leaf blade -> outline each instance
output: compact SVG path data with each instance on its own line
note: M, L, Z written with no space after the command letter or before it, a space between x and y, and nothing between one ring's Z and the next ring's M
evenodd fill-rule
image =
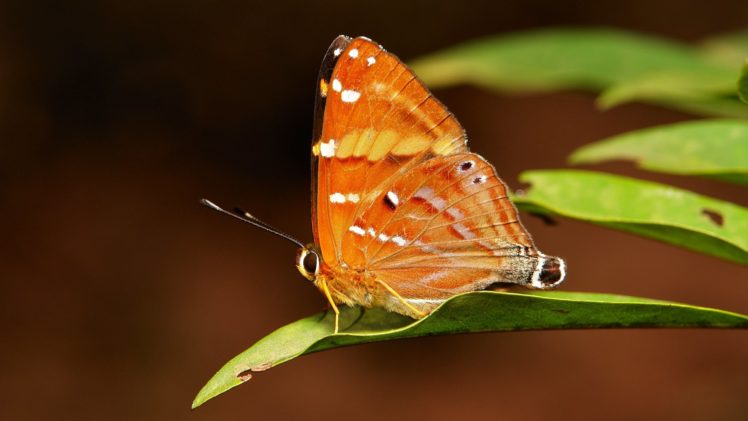
M524 294L482 291L453 297L424 319L415 321L378 309L368 310L359 318L359 308L345 308L343 315L347 325L356 320L352 329L332 336L332 319L329 314L320 314L302 319L278 329L227 363L200 391L193 402L194 409L208 400L242 383L237 374L247 370L248 366L259 363L263 370L302 355L334 348L377 341L456 333L498 331L579 328L689 327L748 328L748 316L724 311L662 301L615 295L559 292L537 292ZM366 325L363 329L355 329L358 324ZM277 352L267 352L275 347ZM315 332L309 336L308 330Z
M657 172L681 175L719 177L725 180L748 185L748 120L715 119L683 122L638 130L607 138L578 148L569 156L570 164L594 164L614 160L632 161L640 168Z
M531 184L525 195L516 197L515 202L519 206L543 213L552 213L637 234L738 263L748 265L748 209L731 203L703 196L684 190L661 184L598 172L575 170L545 170L526 172L520 175L520 181Z
M708 38L700 42L699 48L704 56L715 62L725 64L723 65L734 67L739 66L748 56L748 29L744 29L739 31L722 34Z
M738 93L739 97L743 102L748 103L748 59L744 62L738 83Z
M646 101L686 111L710 115L739 117L748 116L748 108L734 99L722 97L726 94L735 95L734 67L709 58L696 48L665 39L609 28L580 28L560 27L501 35L468 42L413 60L411 65L416 73L432 88L468 83L503 92L530 91L548 91L564 89L581 89L606 92L600 99L600 104L607 107L627 101L635 100Z

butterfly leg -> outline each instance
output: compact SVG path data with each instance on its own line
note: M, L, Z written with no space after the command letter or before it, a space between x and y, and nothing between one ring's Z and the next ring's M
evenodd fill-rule
M339 330L339 318L340 312L337 306L333 300L332 296L325 280L321 281L322 288L326 297L331 305L332 308L335 314L334 334L337 334Z
M386 289L394 296L401 301L404 305L410 309L421 318L429 314L420 310L419 310L413 306L406 300L396 291L386 283L383 281L378 279L375 281L380 284Z

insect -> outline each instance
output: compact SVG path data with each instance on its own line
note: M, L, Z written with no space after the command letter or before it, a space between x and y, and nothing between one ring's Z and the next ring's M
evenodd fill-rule
M555 287L564 280L566 268L563 259L542 254L519 220L517 210L507 195L507 188L491 164L482 157L468 150L466 133L454 116L430 92L409 68L396 57L368 38L339 36L332 43L323 59L318 80L312 148L312 217L314 244L305 245L241 210L231 214L203 198L203 204L280 235L298 245L296 264L299 272L323 293L336 315L334 331L338 332L339 305L377 306L415 318L422 318L453 295L507 283L540 289Z

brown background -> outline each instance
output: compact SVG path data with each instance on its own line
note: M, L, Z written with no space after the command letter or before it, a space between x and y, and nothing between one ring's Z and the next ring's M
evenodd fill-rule
M748 419L748 336L742 331L670 330L605 330L466 335L375 344L312 355L256 376L252 381L192 412L188 408L195 393L225 361L276 327L324 308L323 298L296 273L290 244L199 207L196 199L206 196L228 205L237 204L304 239L310 239L308 158L316 71L328 43L339 33L369 35L405 60L478 36L551 25L610 25L690 40L748 25L748 2L680 1L601 3L519 2L282 2L218 1L54 2L17 0L0 3L0 194L3 229L0 262L2 333L0 385L0 419L135 419L148 420L460 418L469 419ZM436 92L467 128L473 149L491 160L512 188L523 169L561 167L574 147L623 131L692 117L646 105L628 105L603 113L595 109L592 95L579 92L509 97L463 86ZM568 220L552 228L527 215L524 220L544 252L566 256L570 270L566 290L611 292L674 300L748 313L748 269L648 240ZM708 195L748 205L746 189L714 182L648 174L623 163L598 168L684 186Z

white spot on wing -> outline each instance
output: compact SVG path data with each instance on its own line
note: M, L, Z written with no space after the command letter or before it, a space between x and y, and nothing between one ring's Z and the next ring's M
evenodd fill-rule
M433 198L428 202L436 209L440 212L444 210L447 204L446 200L438 196Z
M344 102L352 103L356 101L360 98L361 94L360 92L353 90L344 90L341 95L341 100Z
M397 195L397 194L392 191L388 191L388 192L386 195L387 199L391 202L390 203L396 207L399 205L399 199Z
M367 66L370 66L377 62L376 61L375 57L371 56L367 58Z
M384 233L380 233L380 236L379 234L378 238L381 242L385 242L389 240L390 238L389 236Z
M459 220L464 218L464 214L463 213L459 208L454 207L447 209L446 213L454 219Z
M356 58L359 56L359 52L358 49L354 48L348 52L348 55L352 58Z
M360 199L360 197L358 194L354 193L350 193L346 195L347 199L347 200L353 203L357 203Z
M320 153L322 156L327 158L332 157L335 155L335 151L336 147L334 139L329 139L329 141L325 143L325 142L320 143Z
M560 264L559 266L560 276L559 280L553 285L557 285L564 281L566 274L566 265L564 260L560 258L557 258Z
M438 211L440 212L444 210L447 204L446 200L440 197L434 197L434 190L430 187L421 187L414 195L415 198L423 199L424 200Z
M369 227L367 231L368 235L372 237L372 238L376 237L376 232L373 228Z
M437 253L440 251L435 247L431 245L427 244L426 244L419 240L414 241L414 245L419 246L421 250L427 253Z
M336 48L333 52L334 56L338 56L342 53L342 49L340 48Z
M487 176L485 175L481 175L473 179L473 184L482 184L486 182L487 178Z
M541 253L539 253L537 264L531 278L531 285L536 288L544 288L544 285L540 281L540 277L546 260L544 255Z
M360 236L363 236L365 232L364 229L356 225L353 225L349 227L349 231Z
M423 283L427 284L437 280L442 279L449 275L450 271L446 270L437 270L425 276L420 278L420 282Z
M423 187L416 191L416 192L413 197L425 200L428 200L432 198L434 192L432 188L430 187Z
M392 242L400 246L404 246L406 244L406 240L403 237L399 236L393 236L391 239Z
M342 85L340 81L336 78L332 80L332 86L333 90L337 92L341 92L342 88Z
M456 223L452 225L452 226L463 239L470 240L476 238L476 235L467 227L464 224L460 223Z
M329 196L330 203L345 203L346 199L346 197L342 194L338 192L334 193Z

